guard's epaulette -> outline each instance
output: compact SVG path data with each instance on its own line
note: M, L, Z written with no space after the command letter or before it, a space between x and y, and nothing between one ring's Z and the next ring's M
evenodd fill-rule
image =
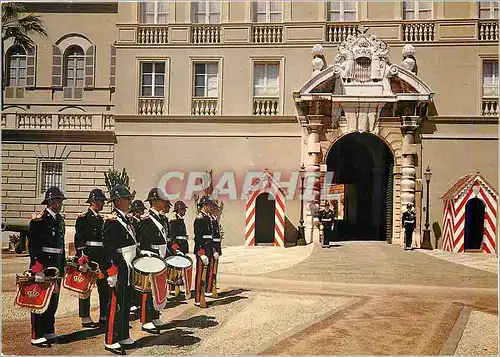
M200 212L197 216L196 218L201 219L205 218L204 217L204 215Z
M149 212L147 212L139 217L141 218L139 219L143 220L148 219L150 215L149 216Z
M113 213L105 215L104 218L106 220L111 220L109 221L117 220L118 216L117 216L116 212L113 212Z
M41 220L44 215L45 211L45 209L37 213L32 214L31 219L36 221L37 220Z

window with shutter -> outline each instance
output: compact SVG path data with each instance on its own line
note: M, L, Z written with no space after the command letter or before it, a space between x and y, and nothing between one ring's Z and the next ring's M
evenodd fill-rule
M52 79L52 87L62 87L62 69L63 65L62 60L62 55L61 51L58 46L54 45L53 46L53 50Z
M7 71L6 75L7 79L7 87L26 87L27 69L27 55L25 50L20 46L15 46L8 50L7 57Z
M116 50L115 46L111 45L110 48L110 88L114 88L115 87L116 69Z
M89 89L94 87L95 77L94 78L95 66L95 46L90 46L87 50L85 57L85 87Z
M27 51L27 56L26 61L27 65L26 72L26 87L29 88L34 88L36 83L36 58L37 48L38 47L34 46L35 47Z
M75 89L82 89L86 80L85 71L86 67L85 66L86 57L82 48L75 45L76 46L71 46L65 51L64 58L64 73L63 84L64 86L63 99L80 99L83 95L79 98L75 95L80 92L75 91Z

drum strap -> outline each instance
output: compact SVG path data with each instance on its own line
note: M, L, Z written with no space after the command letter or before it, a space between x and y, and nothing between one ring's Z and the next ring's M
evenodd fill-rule
M128 224L122 220L120 216L117 216L117 219L120 224L124 227L132 238L134 241L136 245L137 243L137 242L135 234Z
M167 239L166 230L164 226L157 220L151 215L149 215L149 217L157 227L160 231L165 241L165 243L167 243Z

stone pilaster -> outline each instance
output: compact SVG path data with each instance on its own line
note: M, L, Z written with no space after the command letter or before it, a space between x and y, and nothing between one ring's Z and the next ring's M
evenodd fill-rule
M320 140L319 133L323 125L322 123L323 115L308 115L306 127L308 132L307 145L307 155L308 153L306 168L307 173L305 183L305 197L303 202L304 206L305 237L308 244L314 241L319 241L319 231L318 229L319 223L317 219L317 213L319 209L321 184L320 181L321 176L320 167Z
M415 198L415 178L416 174L415 165L415 157L417 153L415 145L415 131L419 125L419 117L413 116L407 116L402 119L402 124L401 128L403 133L402 158L403 158L402 162L401 199L402 212L406 212L406 205L410 203L414 204Z

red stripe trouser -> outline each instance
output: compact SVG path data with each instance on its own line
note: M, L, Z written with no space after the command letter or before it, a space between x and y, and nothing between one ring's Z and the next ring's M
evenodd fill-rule
M129 313L132 301L133 294L133 290L132 286L127 286L127 281L121 281L119 280L116 286L110 289L110 300L108 306L105 334L105 344L112 344L130 337L129 330Z

